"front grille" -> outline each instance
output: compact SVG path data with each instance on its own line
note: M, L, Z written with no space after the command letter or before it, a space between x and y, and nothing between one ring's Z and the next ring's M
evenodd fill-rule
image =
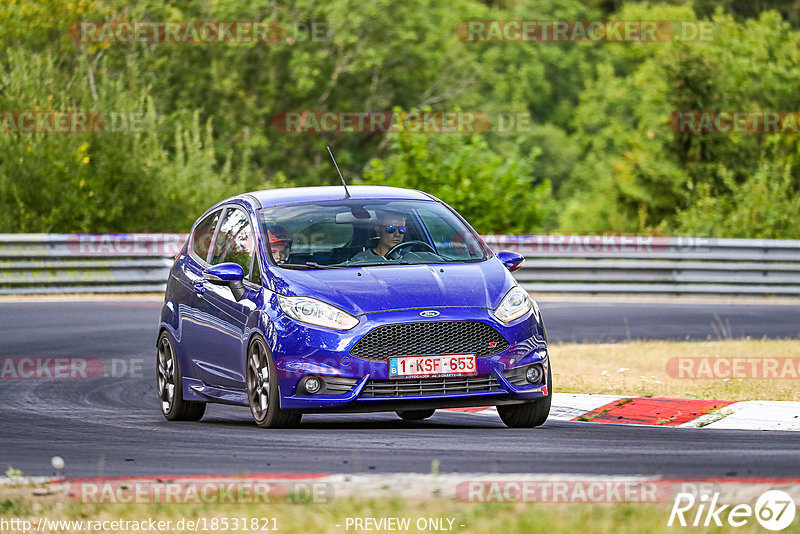
M377 327L366 334L350 351L353 356L370 360L385 361L392 357L403 356L449 354L474 354L478 357L492 356L508 348L509 343L499 332L486 323L475 321L429 321L423 322L399 323Z
M490 375L470 377L438 378L402 380L370 380L365 384L360 397L397 397L452 394L491 391L504 391L499 386L495 377Z

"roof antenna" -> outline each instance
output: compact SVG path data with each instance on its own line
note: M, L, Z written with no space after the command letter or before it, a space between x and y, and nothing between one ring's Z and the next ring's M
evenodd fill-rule
M340 177L345 190L346 196L346 198L350 198L351 196L347 188L347 185L340 171L337 163L335 159L329 146L327 146L328 151L332 159L338 173Z

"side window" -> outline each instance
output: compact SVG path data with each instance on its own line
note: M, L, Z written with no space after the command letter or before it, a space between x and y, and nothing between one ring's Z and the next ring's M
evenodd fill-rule
M238 263L242 267L246 277L248 277L255 247L254 235L247 215L242 210L229 208L226 212L221 224L210 262L213 265L228 262Z
M207 260L210 246L222 210L217 211L205 217L201 222L197 224L192 235L191 247L194 253L203 260Z

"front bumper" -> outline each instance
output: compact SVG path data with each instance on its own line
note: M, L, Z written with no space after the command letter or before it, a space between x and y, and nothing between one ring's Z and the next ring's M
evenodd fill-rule
M303 325L284 317L275 324L280 332L276 339L282 340L273 350L281 395L281 408L306 412L362 412L481 406L519 403L547 396L551 386L543 380L536 384L521 384L519 380L509 380L509 370L540 363L546 378L549 361L542 325L530 314L507 325L499 322L486 309L434 308L441 313L435 320L444 321L481 321L495 328L510 344L506 349L490 356L477 357L477 375L446 378L407 379L389 378L389 362L354 357L350 351L366 333L379 326L420 320L419 310L405 310L369 314L361 317L361 323L351 331L339 332ZM338 385L334 395L326 392L310 395L299 387L301 378L312 374L325 380L334 378ZM349 379L353 384L348 388L340 386Z

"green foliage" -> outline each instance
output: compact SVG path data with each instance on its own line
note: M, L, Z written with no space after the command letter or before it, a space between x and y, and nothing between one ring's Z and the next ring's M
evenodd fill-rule
M11 478L16 477L20 477L22 474L21 470L20 470L9 465L5 473L5 476Z
M185 231L196 216L198 210L241 189L240 180L225 161L220 165L213 148L211 121L201 126L197 111L185 117L165 118L159 115L147 90L124 86L119 80L100 85L95 100L86 81L90 67L89 62L81 62L66 80L49 52L25 59L19 51L12 50L3 77L6 83L0 97L0 110L90 110L105 119L99 132L57 134L1 133L0 140L5 150L0 164L0 230L8 232L88 232L165 230ZM61 82L66 89L54 90ZM29 75L32 70L38 73L36 78ZM126 124L115 117L125 117ZM137 118L134 126L129 117Z
M764 163L754 174L738 184L730 172L722 168L720 172L730 192L724 195L713 195L709 184L702 184L698 202L686 210L678 213L679 232L698 235L752 238L795 238L800 235L800 221L797 215L800 211L800 198L797 181L789 168L780 169L770 163Z
M536 155L532 154L528 157L504 158L493 152L485 140L479 135L468 137L462 134L450 134L434 136L411 133L390 135L391 143L390 155L385 159L375 159L365 171L364 180L366 184L398 186L426 191L453 206L481 233L495 233L499 232L524 233L541 230L547 226L554 210L549 180L533 186L529 170Z
M446 200L483 232L590 231L654 231L722 236L800 237L798 135L676 133L669 128L669 115L676 110L800 110L800 42L797 2L671 1L662 3L561 0L398 0L267 3L256 0L191 0L167 3L155 0L5 0L0 5L0 110L84 111L103 115L102 131L70 134L0 133L0 232L184 231L207 206L229 195L260 188L332 184L338 180L324 147L331 145L348 180L420 188ZM505 111L529 113L534 127L508 135L491 130L472 137L460 134L286 134L272 123L278 113L295 110L388 110L393 109ZM664 43L578 43L462 42L455 29L467 19L609 20L713 20L714 40ZM69 25L88 20L274 20L286 27L288 39L277 43L180 44L76 42L70 39ZM312 39L307 31L312 22L322 31Z
M672 111L797 110L800 103L795 89L800 83L798 35L774 13L764 13L760 19L737 23L728 15L716 15L713 41L653 44L629 73L617 71L615 56L622 55L629 61L637 51L618 43L608 47L612 57L599 67L580 98L573 141L581 148L581 156L559 194L564 207L559 220L562 229L579 231L602 230L686 232L720 236L779 235L783 237L800 237L800 212L790 210L798 195L797 134L781 135L785 142L773 142L764 134L703 134L674 132L667 126ZM688 7L650 7L639 4L624 8L618 18L630 20L691 20L695 17ZM769 232L767 221L779 222L778 227ZM775 212L790 209L776 219Z
M34 507L29 503L16 498L9 498L5 497L0 500L0 513L7 517L22 517L30 514ZM16 477L20 475L12 475Z

